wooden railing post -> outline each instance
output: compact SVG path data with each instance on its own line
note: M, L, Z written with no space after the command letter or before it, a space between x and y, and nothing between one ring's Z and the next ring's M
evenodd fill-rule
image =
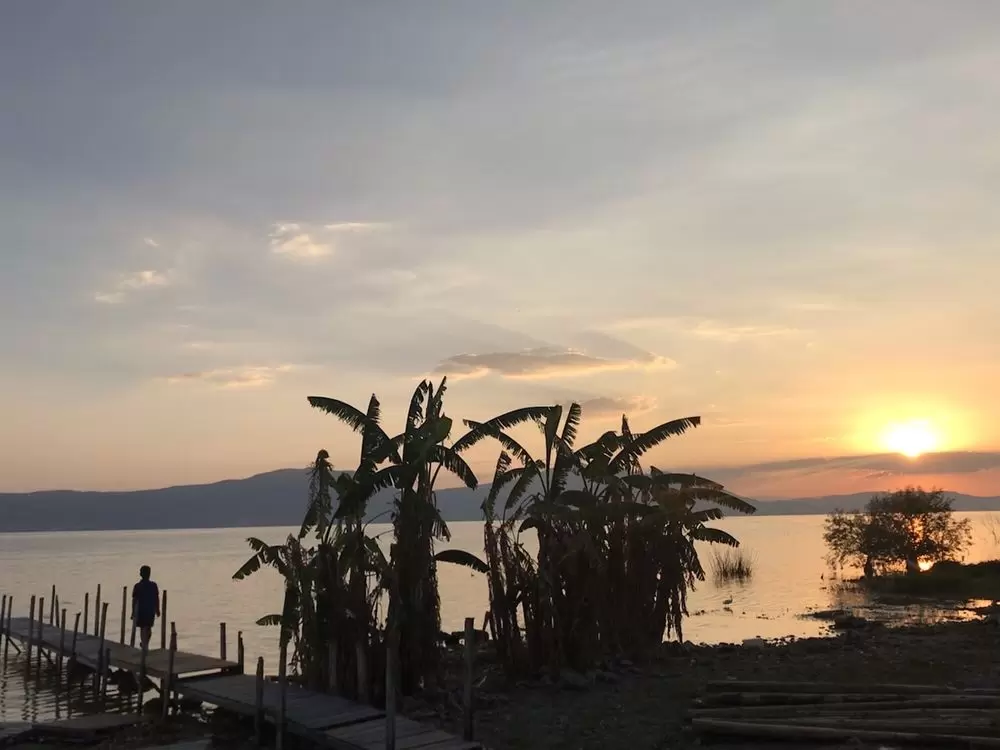
M2 599L2 604L0 604L0 638L4 638L5 634L4 628L6 620L7 602L8 598L7 594L3 594Z
M237 638L237 662L239 673L244 675L245 671L245 649L242 631L238 631Z
M474 732L473 680L474 676L474 659L476 644L475 622L474 618L468 617L465 620L465 664L463 702L463 737L465 741L472 741Z
M220 622L219 627L219 645L220 661L227 661L227 645L226 622Z
M87 635L89 631L89 592L85 592L84 599L84 605L82 618L83 624L82 634Z
M41 675L41 663L43 650L44 616L45 609L44 604L45 600L44 597L40 597L38 607L38 616L36 621L37 625L36 660L36 674Z
M101 610L102 612L101 595L101 584L98 584L97 587L94 608L94 636L100 636Z
M57 685L60 681L63 673L63 664L65 656L66 636L66 622L67 612L64 607L61 611L60 622L60 635L58 655L57 666Z
M57 610L57 605L56 588L53 583L51 590L49 616L49 626L56 626L55 618Z
M167 618L167 592L165 589L162 593L161 616L161 649L166 649L167 645L167 632L166 628Z
M281 643L279 653L279 670L278 674L279 688L279 701L277 721L276 750L283 750L284 744L284 736L286 728L287 688L287 638L284 632L284 625L282 629Z
M123 585L120 619L120 643L124 646L126 637L127 608L128 600L128 587Z
M26 645L26 667L28 672L30 672L32 649L34 634L34 625L36 602L36 596L32 595L30 599L28 634Z
M173 701L172 696L174 684L175 659L177 648L177 638L176 634L175 623L171 622L171 634L167 665L168 663L167 673L162 688L162 718L166 719Z
M81 618L81 613L77 612L75 616L74 627L71 646L71 656L75 661L77 653L77 644L79 629Z
M264 706L263 702L264 684L264 661L263 657L258 657L256 672L255 693L254 732L255 743L258 747L262 744L263 740Z
M4 660L7 660L9 651L9 647L11 643L12 616L13 603L14 599L12 595L8 600L6 616L6 624L5 631L7 635L5 644L4 645Z

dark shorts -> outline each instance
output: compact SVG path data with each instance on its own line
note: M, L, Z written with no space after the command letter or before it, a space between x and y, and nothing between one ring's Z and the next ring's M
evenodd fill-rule
M137 628L141 629L152 628L154 624L155 619L155 615L146 616L144 615L137 615L136 620L136 624Z

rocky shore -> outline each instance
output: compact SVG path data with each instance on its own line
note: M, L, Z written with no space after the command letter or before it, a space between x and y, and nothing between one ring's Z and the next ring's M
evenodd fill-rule
M973 622L898 628L870 624L851 628L831 638L792 639L749 645L696 646L666 643L656 658L640 666L624 662L588 675L574 675L555 684L543 682L508 685L490 666L481 673L476 720L477 739L493 750L537 750L561 748L638 750L692 745L695 741L685 724L686 711L707 682L717 680L756 680L921 683L938 683L964 687L997 687L1000 683L1000 630L992 619ZM460 730L460 712L451 685L446 700L411 702L410 712L435 718L453 731Z

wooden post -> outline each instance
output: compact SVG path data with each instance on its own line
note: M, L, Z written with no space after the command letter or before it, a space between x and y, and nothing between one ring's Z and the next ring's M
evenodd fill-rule
M177 638L176 634L175 623L171 622L171 633L168 656L167 671L162 687L161 693L162 703L162 718L166 720L170 708L172 704L172 693L174 685L174 680L175 658L177 647Z
M219 626L220 636L220 661L227 661L227 647L226 624L225 622L220 622Z
M55 626L55 618L57 610L56 607L56 588L54 583L51 588L49 619L49 626Z
M57 666L57 680L62 677L63 667L63 662L65 657L66 635L66 620L67 612L64 607L61 611L60 622L60 635L58 655Z
M85 592L84 601L84 606L82 618L83 624L82 634L87 635L89 628L89 592Z
M120 619L120 643L124 646L126 635L126 622L128 598L128 587L123 585Z
M102 682L106 682L109 666L107 663L107 658L110 654L110 650L106 648L106 627L107 613L109 604L106 602L101 605L100 613L100 618L94 621L97 626L95 633L99 636L99 666L96 676L95 689L101 690ZM98 589L98 603L100 599L100 589Z
M38 606L37 629L36 658L36 673L40 675L42 654L43 650L42 644L44 623L44 613L45 609L44 604L45 600L44 597L40 597Z
M162 593L161 618L161 649L165 649L167 646L167 632L166 628L167 616L167 592L165 589Z
M356 642L357 680L358 700L363 703L370 703L370 686L368 677L367 642Z
M5 632L4 630L4 626L6 622L7 600L8 598L6 594L3 594L2 599L2 604L0 604L0 639L4 636Z
M237 663L240 675L245 673L245 648L243 638L242 631L238 631L237 640Z
M101 597L101 584L97 585L96 595L94 607L94 636L100 636Z
M101 695L102 699L106 698L109 680L111 655L111 651L110 648L105 648L102 660L101 689Z
M75 616L73 636L71 646L71 655L75 661L77 653L77 642L79 629L81 618L81 613L77 612Z
M286 674L287 654L287 640L284 630L284 626L282 626L281 642L279 656L279 669L278 676L280 696L278 709L276 742L275 746L276 750L283 750L286 719L287 695L287 678Z
M255 694L254 729L255 744L259 747L262 743L262 733L264 717L263 699L264 685L264 662L263 657L258 657L256 673Z
M30 673L30 669L32 650L32 645L34 634L34 622L36 602L36 596L32 594L30 601L29 617L28 632L28 636L26 644L26 663L27 669Z
M395 750L396 742L396 694L397 690L396 683L396 667L397 655L396 632L394 626L388 628L386 633L385 676L385 750Z
M463 701L463 737L465 741L472 741L474 730L473 718L474 713L473 698L474 658L476 645L475 620L468 616L465 620L465 665Z
M5 631L7 635L6 641L4 647L4 659L6 662L9 652L9 647L11 643L12 616L13 602L14 600L12 595L8 600L6 616L6 626Z

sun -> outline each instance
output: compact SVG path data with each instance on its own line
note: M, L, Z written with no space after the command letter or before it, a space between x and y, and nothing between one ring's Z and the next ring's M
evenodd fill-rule
M939 442L938 436L930 423L925 420L913 420L908 422L890 425L883 434L883 444L889 450L911 458L916 458L925 453L935 450Z

